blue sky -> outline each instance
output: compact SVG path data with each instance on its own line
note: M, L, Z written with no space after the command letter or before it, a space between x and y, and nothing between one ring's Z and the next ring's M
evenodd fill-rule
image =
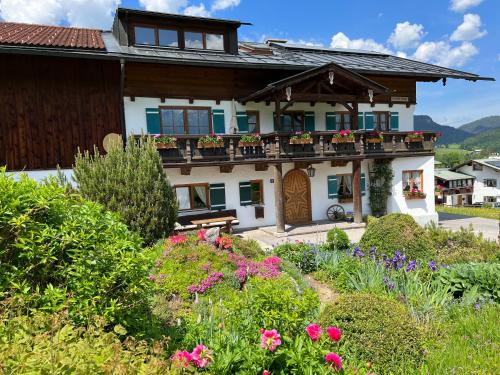
M236 19L253 23L253 26L242 26L240 30L240 40L262 40L279 37L292 41L327 46L370 49L393 53L500 79L500 0L428 0L424 1L370 0L310 0L306 2L294 0L283 1L259 0L0 0L0 18L12 21L110 28L114 8L118 5L135 8ZM473 82L448 80L446 87L439 83L422 83L417 86L418 97L417 114L430 114L435 121L454 126L488 115L500 115L500 82Z

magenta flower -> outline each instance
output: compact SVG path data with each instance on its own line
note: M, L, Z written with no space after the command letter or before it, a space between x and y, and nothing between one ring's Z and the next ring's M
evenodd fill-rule
M329 353L325 355L325 361L331 365L334 369L339 371L340 370L342 369L342 359L338 354L331 352L329 352Z
M150 274L152 275L149 275L148 279L151 281L155 282L157 279L156 275Z
M187 237L186 235L174 235L169 237L170 242L175 245L176 244L180 244L186 242L188 238Z
M281 260L279 257L275 256L270 256L263 260L263 262L265 265L269 265L279 267L281 264Z
M212 355L213 353L207 347L202 344L200 344L194 348L192 353L191 354L192 361L196 367L200 368L204 368L208 367L213 358Z
M197 232L197 236L200 241L205 241L206 239L206 234L207 230L205 229L201 229Z
M191 363L192 359L191 353L190 353L186 351L181 351L179 350L175 352L171 358L172 362L176 367L181 368L185 368L189 367L190 363Z
M277 347L281 345L282 341L281 343L280 334L275 330L277 329L267 330L261 329L261 346L262 348L270 350L271 352L275 351Z
M337 327L328 327L326 330L329 337L332 341L338 342L341 338L341 330Z
M268 370L264 370L262 374L263 375L270 375L270 372Z
M322 331L319 325L315 324L309 324L305 329L305 330L312 341L318 341L320 338L322 334Z

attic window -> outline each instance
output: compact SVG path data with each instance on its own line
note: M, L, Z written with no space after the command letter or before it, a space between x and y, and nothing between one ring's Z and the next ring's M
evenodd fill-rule
M135 42L136 44L147 45L156 45L155 29L151 27L147 27L137 26L134 29Z
M158 29L158 44L159 46L172 47L178 47L178 35L176 30L168 29Z
M185 48L196 49L204 49L222 51L224 50L224 36L221 34L208 33L204 32L185 31Z

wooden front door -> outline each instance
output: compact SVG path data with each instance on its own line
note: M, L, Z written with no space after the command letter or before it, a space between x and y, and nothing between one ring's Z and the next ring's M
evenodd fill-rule
M283 183L284 199L285 223L290 224L302 224L311 222L311 205L310 182L309 178L305 172L299 169L295 169L290 171L285 175Z

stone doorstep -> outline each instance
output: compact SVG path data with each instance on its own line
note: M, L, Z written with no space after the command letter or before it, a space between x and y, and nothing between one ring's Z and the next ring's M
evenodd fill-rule
M285 238L291 236L295 236L325 232L326 232L336 227L341 229L345 231L352 229L361 229L366 228L366 223L354 223L340 222L336 223L330 222L319 222L308 225L298 226L285 225L285 233L278 233L276 230L276 226L260 227L259 230L265 233L273 236L277 238Z

